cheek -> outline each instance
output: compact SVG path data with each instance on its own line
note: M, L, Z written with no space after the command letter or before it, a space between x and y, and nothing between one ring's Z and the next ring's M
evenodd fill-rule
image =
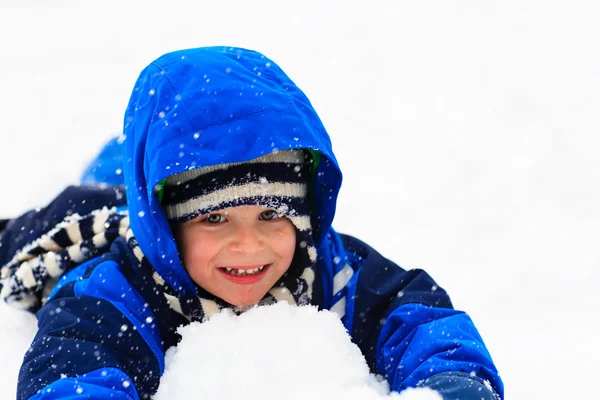
M203 250L199 244L192 245L188 245L185 250L183 256L184 261L186 269L193 268L206 263L207 259L207 253Z
M209 237L205 237L197 232L189 232L181 238L181 244L180 248L182 253L181 257L185 268L191 276L195 273L201 273L207 268L208 262L212 256L211 248L213 252L215 248Z
M287 259L291 262L295 251L296 245L296 230L291 223L287 226L278 231L277 234L278 249L281 256Z

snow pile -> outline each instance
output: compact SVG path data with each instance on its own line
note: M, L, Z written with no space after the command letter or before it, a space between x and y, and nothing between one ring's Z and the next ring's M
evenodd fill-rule
M194 323L179 329L182 339L179 345L167 351L165 372L154 400L193 399L250 399L283 398L288 400L301 399L324 399L367 400L371 399L440 400L440 396L431 390L423 389L408 390L401 394L390 392L387 383L371 374L365 360L357 346L351 342L345 329L336 315L327 311L319 311L313 307L292 307L283 302L272 306L254 308L238 317L226 310L205 323Z
M224 399L243 398L248 400L270 398L325 400L342 398L346 400L377 400L386 399L409 400L442 400L439 395L429 389L411 389L399 394L390 391L386 381L369 373L369 369L358 347L352 343L339 319L335 314L312 307L292 307L283 302L273 306L255 308L238 317L227 311L222 312L204 324L194 323L180 329L182 340L179 345L167 351L165 372L154 400L203 399ZM37 327L35 315L14 309L0 301L0 351L3 357L0 379L0 399L15 398L18 374L22 359L35 335Z
M28 312L18 310L11 307L0 301L0 353L2 356L2 367L0 367L0 399L15 399L18 375L22 360L35 335L37 328L37 322L35 316Z

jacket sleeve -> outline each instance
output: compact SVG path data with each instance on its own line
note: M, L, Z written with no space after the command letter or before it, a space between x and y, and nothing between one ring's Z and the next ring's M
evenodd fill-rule
M377 339L377 370L386 376L393 390L400 391L408 387L425 386L437 390L446 399L477 400L497 400L496 393L502 394L502 384L490 355L473 323L466 313L450 309L432 307L422 304L410 303L398 306L387 316Z
M151 307L122 274L120 262L105 258L101 260L93 260L83 264L64 276L46 304L38 312L38 333L24 358L19 377L17 398L39 400L81 398L82 394L87 399L140 399L147 398L156 391L164 365L164 352L160 336Z
M104 207L122 207L126 205L125 191L123 186L114 186L83 185L79 186L68 186L45 207L29 211L13 219L0 219L0 267L8 263L16 252L54 227L68 216L73 214L86 215L95 210Z
M1 236L3 232L10 221L10 219L0 219L0 234Z
M342 241L349 257L359 266L348 285L347 298L353 299L346 304L346 313L353 317L345 322L355 342L360 347L372 371L387 378L392 390L399 392L409 387L426 386L438 391L445 400L455 399L468 400L494 400L503 395L503 384L482 339L470 317L465 312L454 310L448 294L423 270L405 270L383 257L368 245L354 238L342 235Z

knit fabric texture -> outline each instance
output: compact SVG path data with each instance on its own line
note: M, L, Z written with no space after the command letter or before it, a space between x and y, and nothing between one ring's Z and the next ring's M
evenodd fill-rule
M275 210L278 214L287 216L299 230L306 230L310 224L306 200L309 169L304 150L277 151L247 162L224 164L189 170L169 177L164 184L162 203L166 215L170 222L183 223L202 215L225 208L246 205L257 205Z

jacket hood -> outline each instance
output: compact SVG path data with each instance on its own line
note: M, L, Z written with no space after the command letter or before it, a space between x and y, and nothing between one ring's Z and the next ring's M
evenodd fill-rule
M131 226L142 251L159 274L182 296L196 294L195 285L181 264L174 238L154 188L168 176L191 169L220 164L247 161L278 150L305 149L310 150L317 162L310 185L311 216L317 249L322 243L334 217L336 201L342 179L341 172L332 150L330 139L316 112L305 95L274 62L258 52L232 47L207 47L177 51L166 54L154 61L142 71L134 87L125 116L123 152L124 172Z

